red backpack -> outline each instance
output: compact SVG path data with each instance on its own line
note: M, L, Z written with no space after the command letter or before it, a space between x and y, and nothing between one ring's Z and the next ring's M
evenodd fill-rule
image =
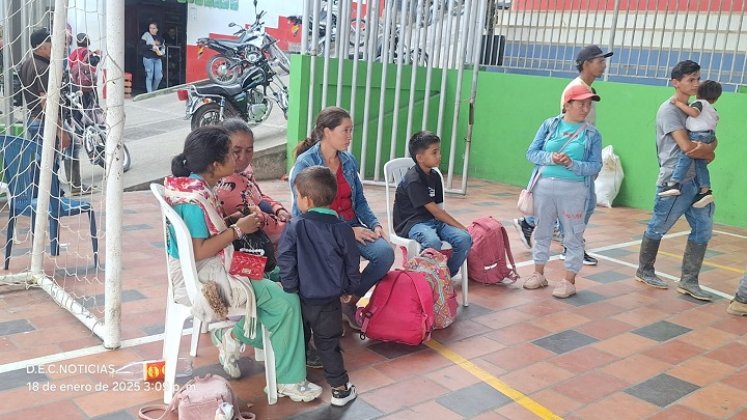
M497 283L508 284L514 283L519 278L511 251L506 228L491 216L476 219L467 229L472 238L473 244L468 256L468 279L487 284L493 284ZM510 269L507 265L506 258L511 263Z
M385 342L395 342L415 346L429 340L434 325L433 300L433 293L429 284L425 279L425 274L402 270L398 269L390 272L378 282L368 304L364 307L357 310L356 318L361 328L361 336Z
M440 252L432 248L427 248L418 255L408 260L405 266L408 270L425 274L425 278L431 287L433 295L434 305L434 329L442 329L447 327L455 321L457 316L457 305L456 295L447 264L447 256Z
M75 87L79 87L83 91L92 91L95 85L95 66L90 63L89 61L91 54L87 51L78 55L78 59L70 62L70 80Z

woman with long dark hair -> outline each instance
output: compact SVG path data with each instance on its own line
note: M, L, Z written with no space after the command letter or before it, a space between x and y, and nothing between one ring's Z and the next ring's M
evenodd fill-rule
M337 195L330 208L337 212L338 216L349 223L353 228L361 256L368 260L368 264L362 272L360 285L355 295L361 297L388 272L394 261L394 251L384 235L384 229L371 209L364 195L358 172L358 164L354 156L347 150L352 140L353 123L350 114L342 108L329 107L319 112L313 132L296 148L296 161L290 181L291 189L294 184L295 175L307 167L317 165L326 166L335 174L338 184ZM343 304L343 318L353 329L361 330L354 317L357 303L355 299L349 303ZM292 210L294 217L300 213L295 203Z
M305 356L299 299L297 295L285 293L280 285L267 279L256 280L230 275L227 269L232 261L233 241L244 235L257 231L261 225L255 213L240 217L230 227L226 224L214 189L220 179L235 172L235 159L230 150L231 140L225 129L217 126L197 128L187 136L183 152L172 159L172 176L165 178L166 199L181 216L190 231L199 280L202 284L202 295L197 297L193 307L194 315L206 321L225 319L226 307L245 308L244 317L233 327L213 331L212 340L219 349L219 358L224 369L231 378L238 378L242 374L237 363L245 343L257 349L263 349L259 326L264 325L269 331L276 358L277 396L287 396L296 401L311 401L322 393L321 387L306 380ZM181 275L178 261L179 255L173 231L170 228L168 240L169 267L173 279L179 279ZM175 298L178 302L186 296L178 281L174 281Z

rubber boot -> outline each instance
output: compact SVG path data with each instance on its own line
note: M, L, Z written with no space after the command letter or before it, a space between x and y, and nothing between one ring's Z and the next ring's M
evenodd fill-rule
M698 280L698 276L701 269L707 246L707 244L700 245L688 240L683 257L682 270L682 277L676 290L680 293L687 294L698 300L711 301L712 299L711 295L700 288Z
M654 265L661 241L647 238L644 233L640 247L639 260L639 265L635 276L636 280L657 288L668 289L668 284L656 275Z

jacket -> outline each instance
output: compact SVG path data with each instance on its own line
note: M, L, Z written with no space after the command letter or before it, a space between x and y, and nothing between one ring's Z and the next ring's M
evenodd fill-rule
M573 160L572 165L568 169L575 174L580 176L584 176L584 183L587 188L591 188L596 177L600 171L602 166L601 152L602 146L601 134L593 125L587 124L585 130L585 134L588 140L585 145L584 160ZM550 118L543 122L528 149L526 157L530 162L535 164L530 180L534 178L539 170L544 166L553 164L551 152L544 151L545 143L556 130L563 114Z
M41 103L40 96L47 92L48 85L50 60L37 54L33 54L21 64L19 70L19 77L24 87L23 93L28 107L29 119L43 119L44 109Z
M371 229L381 224L380 223L370 207L363 193L363 187L358 174L358 165L354 156L348 152L337 152L342 166L343 175L352 190L352 201L357 220L352 220L352 225L357 225L361 224ZM292 175L289 180L292 193L295 191L294 185L295 177L300 171L308 167L318 165L325 166L324 160L320 151L320 145L318 142L298 157L294 166ZM292 214L294 217L300 214L295 201L292 210Z
M351 294L358 288L360 281L360 256L352 228L333 214L324 214L313 210L292 219L285 229L280 239L277 261L280 271L281 283L285 291L290 293L297 292L303 302L314 304L324 304L337 299L344 294Z

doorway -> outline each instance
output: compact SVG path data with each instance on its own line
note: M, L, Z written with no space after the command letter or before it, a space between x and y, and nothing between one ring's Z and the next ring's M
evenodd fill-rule
M163 58L163 77L159 89L185 83L185 61L186 39L187 3L180 3L176 0L126 0L125 7L125 71L133 74L133 94L145 92L145 73L139 48L141 35L147 31L150 22L157 22L159 29L159 33L166 41L166 53Z

